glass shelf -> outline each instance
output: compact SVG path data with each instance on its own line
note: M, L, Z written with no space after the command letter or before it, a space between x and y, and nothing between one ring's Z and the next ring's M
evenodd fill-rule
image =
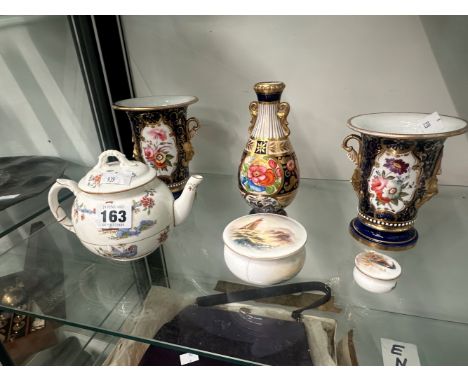
M231 220L250 212L238 191L236 177L205 174L205 180L200 186L192 212L186 222L172 231L163 249L154 253L147 258L129 263L121 263L99 258L86 250L75 236L57 223L40 226L29 237L0 256L0 287L22 285L16 301L0 302L0 309L26 312L41 317L53 319L74 326L141 342L228 360L235 363L253 363L246 360L233 359L224 354L212 354L154 340L157 324L166 322L182 305L191 303L195 297L219 292L215 286L221 282L241 283L224 265L222 231ZM468 349L468 306L463 302L468 283L465 272L468 267L467 247L468 209L468 187L441 186L437 196L421 208L416 225L421 238L415 248L402 252L387 252L401 264L403 272L396 288L388 294L376 295L365 291L355 284L352 275L355 255L366 247L352 239L348 232L348 223L356 215L357 199L348 181L302 180L297 198L287 209L288 215L302 223L308 232L307 257L303 270L289 282L310 281L325 281L332 287L336 312L313 310L307 313L335 319L338 323L338 339L352 328L359 365L381 365L380 337L417 344L422 365L468 364L463 356ZM45 221L51 217L46 211L34 221ZM63 203L68 210L72 202L71 197Z
M92 366L101 365L109 355L117 341L117 337L98 333L70 326L64 325L56 328L44 335L41 341L36 340L31 342L39 348L34 349L31 345L30 338L27 336L6 345L7 350L12 358L15 365L26 366ZM11 345L15 345L12 350ZM38 347L38 344L43 346Z
M49 209L47 200L49 188L46 189L46 190L34 196L19 203L14 204L7 208L0 211L0 238L5 236L22 226L32 219L38 216ZM64 172L63 177L75 180L79 180L89 169L86 167L69 162ZM71 195L70 191L61 193L61 200L63 200Z

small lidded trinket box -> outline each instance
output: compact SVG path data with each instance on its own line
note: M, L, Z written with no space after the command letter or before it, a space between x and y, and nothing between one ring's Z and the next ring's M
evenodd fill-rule
M386 293L394 289L397 283L397 280L401 274L401 267L394 259L386 255L373 251L365 251L358 254L355 258L355 266L353 272L354 279L358 285L369 292L378 293Z
M307 235L305 228L294 219L280 215L267 213L259 213L238 218L227 225L223 233L225 262L232 273L242 280L252 284L261 285L271 285L292 279L302 268L305 261L305 246Z

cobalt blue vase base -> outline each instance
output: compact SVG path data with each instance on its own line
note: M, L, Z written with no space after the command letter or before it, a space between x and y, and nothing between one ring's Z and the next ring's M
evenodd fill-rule
M392 251L402 251L414 247L418 239L418 232L412 227L407 230L399 232L384 231L375 229L364 224L356 217L349 223L349 231L353 238L366 245L378 249Z

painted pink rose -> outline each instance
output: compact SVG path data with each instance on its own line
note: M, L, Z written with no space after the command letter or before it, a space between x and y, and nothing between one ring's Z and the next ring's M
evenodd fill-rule
M155 150L150 147L145 147L144 150L144 154L146 159L150 161L153 161L154 157Z
M401 180L396 180L392 177L386 178L382 176L376 176L372 178L370 186L372 191L374 191L379 202L384 203L388 203L392 202L395 205L399 203L398 201L402 195L403 185Z
M277 163L272 159L269 159L268 163L271 168L273 168L273 169L277 167Z
M388 181L386 178L379 176L375 177L374 177L371 182L371 189L377 193L381 193L382 191L386 186L388 182Z
M265 167L258 165L251 165L248 170L248 177L253 183L258 185L262 181L266 179L266 174L267 170Z
M280 178L281 176L281 168L278 166L275 170L276 177Z
M295 168L295 164L294 160L290 159L287 163L286 166L289 171L293 171Z
M166 141L167 139L167 135L165 131L164 131L160 129L154 128L149 131L149 135L154 139L158 139L162 141Z

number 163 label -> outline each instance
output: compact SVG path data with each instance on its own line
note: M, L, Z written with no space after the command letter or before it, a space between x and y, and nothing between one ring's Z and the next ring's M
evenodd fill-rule
M107 204L100 207L97 214L97 227L103 229L108 229L131 228L132 226L132 207L128 205Z

